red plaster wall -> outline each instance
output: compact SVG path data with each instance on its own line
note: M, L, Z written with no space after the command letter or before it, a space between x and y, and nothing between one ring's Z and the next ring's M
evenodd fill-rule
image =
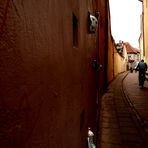
M115 45L114 40L111 34L111 26L110 13L108 9L108 85L114 78L114 51Z
M107 77L105 75L107 67L106 68L105 62L107 61L108 55L107 57L107 53L106 49L107 50L106 46L108 42L107 41L108 36L107 35L108 30L107 27L107 18L106 14L108 13L105 13L109 10L106 9L106 4L107 0L99 0L98 3L98 9L100 14L99 17L99 27L98 31L99 41L99 62L102 66L101 70L100 68L99 88L102 94L104 91L105 86L106 88L105 83L105 79L107 79Z
M87 127L89 126L95 129L96 99L96 74L92 69L92 59L98 57L98 51L96 47L96 35L88 34L87 29L87 20L88 10L92 11L91 1L87 1L47 0L38 1L34 0L17 0L13 1L7 0L0 0L0 27L0 125L1 125L0 129L2 137L0 137L0 147L3 148L59 148L81 148L86 146ZM73 47L72 36L72 12L78 17L78 47Z
M113 56L114 52L113 54L114 50L115 46L114 48L114 42L111 38L111 36L109 36L108 46L109 44L108 48L109 46L108 51L108 85L114 78L114 72L113 74L114 70L114 66L113 68L114 65L113 63L114 61L113 62L114 54Z

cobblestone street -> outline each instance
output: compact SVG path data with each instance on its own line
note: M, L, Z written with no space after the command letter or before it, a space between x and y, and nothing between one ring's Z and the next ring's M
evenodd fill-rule
M139 148L144 148L148 147L147 140L147 128L146 128L148 116L148 111L147 109L148 103L146 100L148 93L147 88L148 90L148 84L146 81L145 83L145 87L146 88L142 89L138 86L137 76L138 77L137 73L122 73L111 83L106 94L102 97L101 101L101 105L100 132L100 147L103 148L132 148L130 147Z

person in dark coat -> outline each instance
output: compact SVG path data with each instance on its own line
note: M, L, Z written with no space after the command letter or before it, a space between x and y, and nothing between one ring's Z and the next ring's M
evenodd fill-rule
M138 77L139 81L139 85L142 85L140 83L140 79L141 75L144 75L144 81L145 79L145 71L147 71L147 65L144 61L143 58L138 64L136 70L140 71L139 72L139 76Z

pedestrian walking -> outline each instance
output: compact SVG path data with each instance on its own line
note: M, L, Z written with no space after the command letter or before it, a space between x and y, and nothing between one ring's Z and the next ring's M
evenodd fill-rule
M142 88L145 80L145 73L147 70L147 65L144 61L143 58L138 64L136 70L140 71L139 72L138 78L139 82L139 86L142 86Z

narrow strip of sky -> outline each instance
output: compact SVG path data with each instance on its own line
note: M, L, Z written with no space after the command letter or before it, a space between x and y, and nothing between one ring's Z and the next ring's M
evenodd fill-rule
M137 0L110 0L110 5L111 23L111 29L113 37L114 38L116 43L120 41L118 40L121 40L125 42L129 42L132 46L138 48L139 46L138 40L140 35L140 16L142 13L142 3Z

